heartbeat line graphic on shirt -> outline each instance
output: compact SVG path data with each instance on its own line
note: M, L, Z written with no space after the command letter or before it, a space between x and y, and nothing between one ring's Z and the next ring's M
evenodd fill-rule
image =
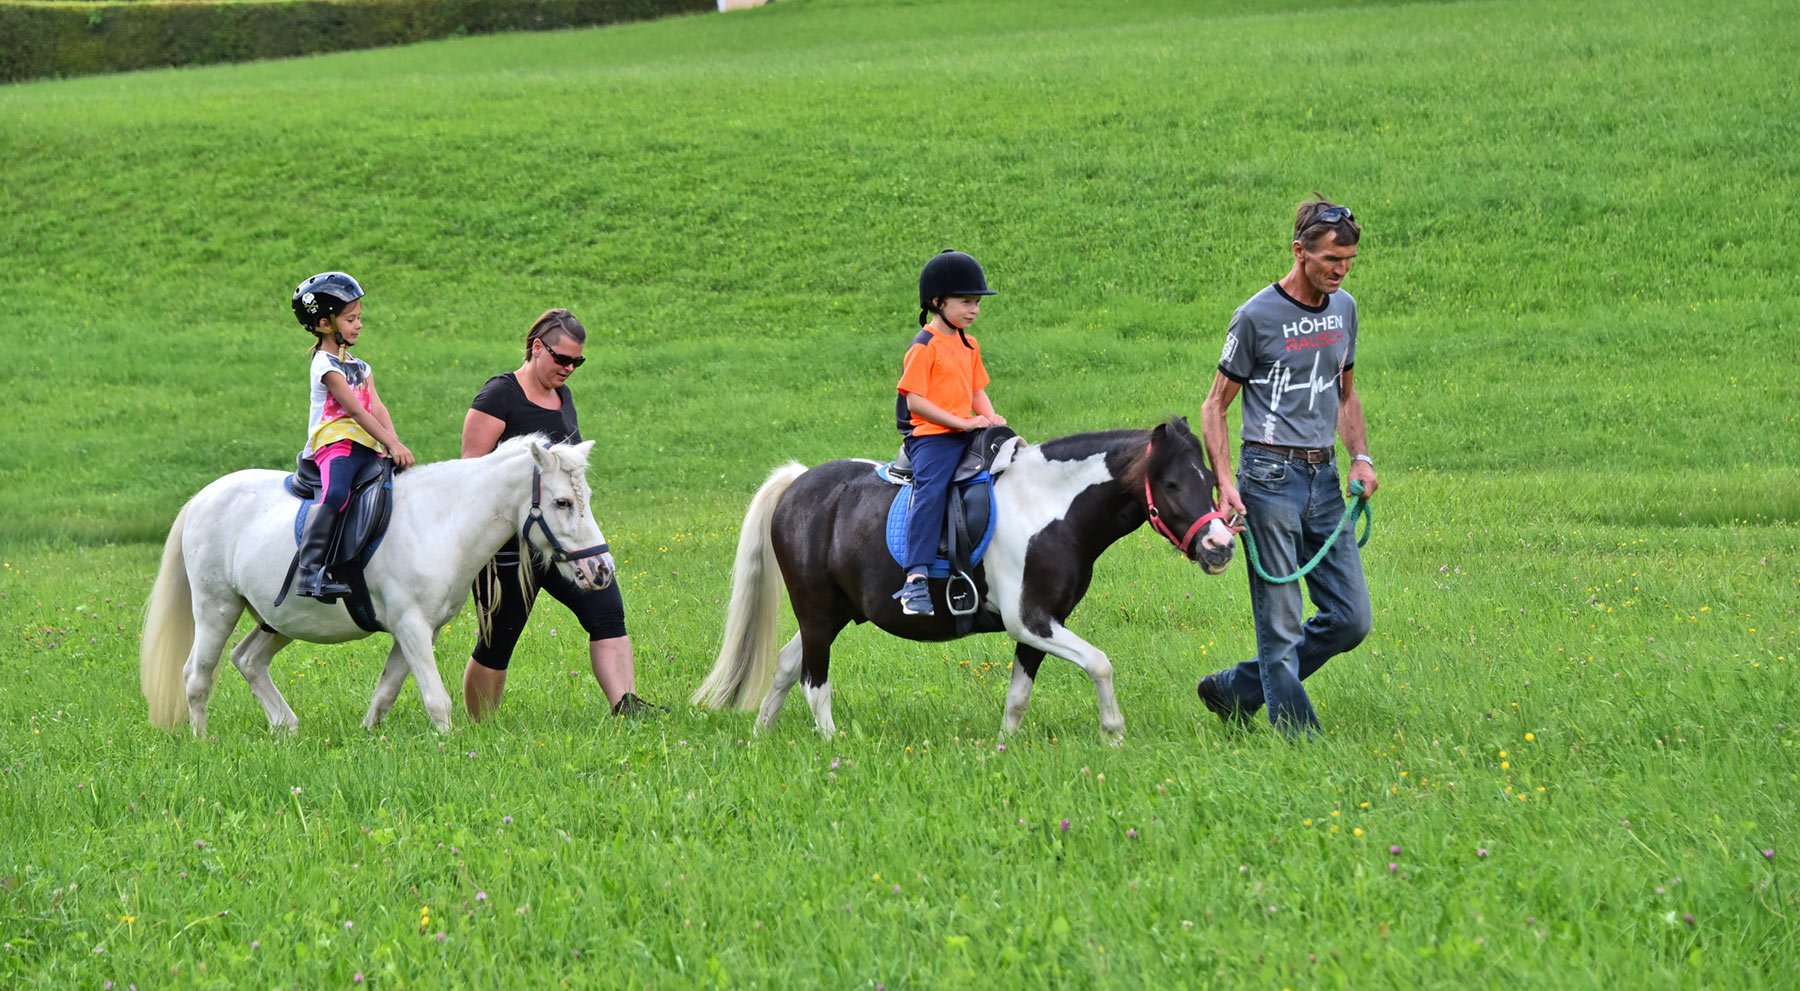
M1281 363L1272 365L1266 377L1250 380L1250 385L1267 385L1271 413L1280 412L1282 398L1286 393L1301 391L1306 392L1305 403L1307 410L1314 409L1319 395L1335 388L1336 375L1321 377L1317 374L1320 355L1315 353L1312 368L1306 381L1294 381L1294 371Z

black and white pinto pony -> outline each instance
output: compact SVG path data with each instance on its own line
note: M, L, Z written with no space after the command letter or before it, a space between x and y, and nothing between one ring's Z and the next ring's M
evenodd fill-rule
M409 672L418 682L425 710L439 731L450 729L451 702L436 667L433 644L437 634L465 603L474 577L508 539L518 534L534 555L553 560L580 586L602 589L612 581L614 562L591 512L586 470L591 443L550 446L536 435L511 439L484 457L418 466L395 476L391 518L384 537L363 570L376 620L394 640L363 725L375 727L395 702ZM206 736L206 707L222 650L246 608L259 623L232 651L231 658L262 705L272 728L298 729L298 719L268 675L272 657L293 640L336 644L370 635L352 620L345 605L292 596L274 606L295 548L295 515L300 502L285 489L283 472L253 469L235 472L210 483L185 505L173 522L147 608L140 657L141 685L153 724L172 730L187 721L196 736Z
M1062 625L1089 587L1095 561L1107 548L1148 521L1187 557L1215 576L1227 569L1234 535L1213 504L1214 476L1186 419L1177 417L1150 430L1119 430L1067 436L1038 445L1020 445L993 485L997 526L976 578L985 588L985 602L972 632L1005 632L1017 642L1001 730L1003 737L1017 733L1045 653L1068 659L1087 673L1096 687L1101 731L1114 744L1123 739L1124 723L1113 689L1112 663L1106 654ZM867 460L836 460L809 470L795 462L777 469L750 502L740 535L721 653L692 701L706 707L760 708L756 730L771 727L795 681L802 680L818 731L832 737L830 647L841 630L851 622L871 622L889 634L916 641L953 640L958 634L937 587L935 616L907 616L891 595L905 576L886 546L883 528L895 490ZM781 580L785 580L799 630L776 656L774 645Z

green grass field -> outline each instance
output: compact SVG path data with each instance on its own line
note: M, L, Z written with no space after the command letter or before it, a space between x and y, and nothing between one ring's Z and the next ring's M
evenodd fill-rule
M1800 951L1800 395L1789 336L1800 323L1789 254L1800 187L1785 5L1700 3L785 0L758 11L576 32L478 38L285 62L0 87L0 278L8 352L0 410L0 984L43 987L1250 987L1789 987ZM1349 284L1364 318L1357 374L1382 479L1369 562L1376 632L1308 683L1329 736L1304 747L1222 728L1194 699L1193 680L1254 650L1243 570L1207 579L1146 528L1110 551L1071 627L1113 656L1128 738L1119 750L1100 741L1090 682L1069 664L1048 660L1021 736L995 746L1011 644L1001 636L922 646L849 630L834 655L838 740L820 740L797 699L770 736L751 738L749 714L686 708L717 647L737 526L753 488L775 464L891 452L891 386L912 328L917 267L945 245L976 253L999 291L978 324L1000 408L1029 439L1197 414L1232 308L1285 270L1284 224L1313 188L1354 206L1366 234ZM590 327L589 364L571 381L595 455L595 512L619 556L643 694L674 709L653 723L608 720L569 615L552 603L529 629L498 717L436 735L410 686L379 736L358 729L387 641L288 648L273 673L303 722L297 738L272 738L251 694L225 664L204 743L151 729L136 684L138 622L168 524L190 494L226 471L289 464L301 439L304 337L287 310L293 284L328 267L352 271L368 288L363 344L403 438L424 460L453 458L466 403L547 306L568 305ZM474 627L465 614L440 639L439 667L457 683Z

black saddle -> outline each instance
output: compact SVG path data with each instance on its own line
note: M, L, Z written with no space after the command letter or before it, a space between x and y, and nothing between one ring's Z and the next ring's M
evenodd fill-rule
M999 474L1010 460L1012 448L1018 445L1009 443L1019 436L1009 426L990 426L976 432L952 480L959 483L967 481L982 473ZM903 442L896 458L887 468L886 476L892 484L903 485L911 482L912 473L910 461ZM1005 461L1000 460L1004 453Z
M351 616L364 630L379 631L362 572L384 536L392 513L392 483L396 468L391 458L381 457L364 464L353 478L348 503L336 522L327 566L333 577L353 587L345 602ZM284 487L301 502L293 524L296 548L303 537L308 517L320 490L321 474L312 459L299 458L295 472L284 479ZM285 600L298 565L297 549L274 605L279 605Z

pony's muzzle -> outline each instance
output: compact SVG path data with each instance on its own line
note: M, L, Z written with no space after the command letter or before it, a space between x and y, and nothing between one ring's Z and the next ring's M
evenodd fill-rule
M1218 520L1213 520L1207 525L1195 547L1195 559L1209 575L1217 575L1223 573L1229 565L1233 556L1234 544L1231 530Z

